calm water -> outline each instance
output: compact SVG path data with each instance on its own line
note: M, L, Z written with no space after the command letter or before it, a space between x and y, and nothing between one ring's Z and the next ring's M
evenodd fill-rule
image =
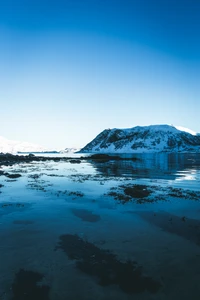
M137 154L138 161L111 161L107 163L87 162L76 164L65 162L56 163L53 161L14 165L2 169L10 174L22 174L20 178L12 179L5 176L0 176L0 213L0 300L19 299L50 299L54 300L81 299L111 299L115 300L139 299L151 300L180 299L200 299L199 277L200 273L200 154L147 154L141 155ZM142 191L150 191L148 196L144 197L138 194L125 200L116 195L125 195L126 188L134 185L139 186ZM28 295L25 286L29 286L28 278L33 281L34 274L40 274L38 281L30 287L35 291L35 298ZM127 267L127 261L134 262L134 268ZM115 196L109 193L115 192Z

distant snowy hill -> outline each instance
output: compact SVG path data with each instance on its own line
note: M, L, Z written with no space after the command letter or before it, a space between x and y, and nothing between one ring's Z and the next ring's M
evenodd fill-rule
M18 152L40 152L49 151L43 147L39 145L33 144L30 143L17 141L9 140L1 136L0 137L0 152L7 153L12 153L14 154Z
M65 148L65 149L60 151L60 153L73 153L81 150L79 149L81 148Z
M177 127L170 125L152 125L148 126L138 126L128 129L107 129L103 131L95 138L83 148L79 152L85 152L116 153L132 153L155 152L192 152L190 151L200 152L200 135L186 128L182 127Z

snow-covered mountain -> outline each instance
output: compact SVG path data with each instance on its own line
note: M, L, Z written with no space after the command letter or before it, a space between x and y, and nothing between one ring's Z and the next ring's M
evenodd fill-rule
M5 153L10 153L15 154L18 152L43 152L48 151L47 149L39 145L33 144L27 142L23 142L17 141L9 140L1 136L0 137L0 152Z
M137 126L132 128L126 129L107 129L103 131L95 138L83 148L79 152L88 152L92 153L96 152L101 153L131 153L154 152L189 152L191 151L200 152L200 135L186 128L177 126L169 125L152 125L148 126Z

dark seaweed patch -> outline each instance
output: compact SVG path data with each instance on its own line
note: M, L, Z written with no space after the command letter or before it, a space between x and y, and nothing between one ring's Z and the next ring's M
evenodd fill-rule
M117 188L119 189L111 188L111 190L107 195L114 197L115 200L119 200L120 202L125 203L135 199L137 203L143 203L147 202L149 203L157 201L157 198L151 199L153 198L147 198L153 193L152 186L151 189L145 185L133 184L129 184L127 185L122 185Z
M83 197L84 195L85 194L79 191L72 191L71 193L70 191L68 195L71 196Z
M0 188L4 187L2 186L4 185L0 184ZM0 193L2 193L1 190Z
M129 202L131 199L131 197L125 195L120 192L111 191L106 195L111 196L116 200L118 200L123 203Z
M142 269L138 266L136 262L129 261L125 262L119 261L116 257L116 255L107 250L102 249L97 247L93 244L80 238L80 237L76 235L67 234L60 236L60 243L55 249L62 249L67 255L71 259L76 261L76 267L83 272L91 276L97 278L99 285L105 286L115 284L119 286L124 292L129 294L138 293L142 292L146 290L152 293L157 292L161 286L159 282L156 281L149 277L144 276L142 273Z
M149 196L149 195L153 192L149 190L146 185L143 185L136 184L132 185L124 186L122 184L121 188L125 191L123 192L128 196L132 197L133 198L144 198Z
M190 200L200 200L200 192L196 191L187 190L179 188L169 187L168 190L168 195L172 197L182 198L186 198Z
M65 177L65 175L52 174L48 174L44 173L43 175L45 175L51 177Z
M40 178L42 174L31 174L27 177L34 179L35 179L35 180Z
M16 174L4 173L5 176L9 178L13 179L21 177L21 174Z
M1 204L2 209L3 208L8 207L24 207L24 204L20 203L5 203Z
M72 213L77 217L84 221L91 222L96 222L100 220L101 219L99 215L95 214L92 214L94 213L90 211L85 209L78 209L75 208L71 209Z
M27 188L28 188L40 191L47 192L47 191L46 187L47 188L53 185L54 184L49 183L49 181L41 180L36 179L35 181L28 184L27 183Z
M195 219L186 218L185 216L179 217L175 215L169 213L163 212L159 212L155 213L146 211L147 212L137 212L140 216L149 222L165 231L182 237L200 246L200 221Z
M80 164L81 162L81 160L79 159L72 159L68 161L72 164Z
M20 269L20 271L15 275L15 279L12 285L12 287L13 295L12 300L49 300L49 290L50 290L49 286L43 285L38 285L38 283L40 283L44 276L41 274L37 272L30 271L26 271L22 269Z

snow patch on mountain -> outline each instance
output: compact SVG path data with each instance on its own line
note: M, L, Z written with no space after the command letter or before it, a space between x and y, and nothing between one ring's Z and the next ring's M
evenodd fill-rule
M192 130L185 127L179 126L174 126L175 128L181 131L187 132L195 136L198 134Z
M188 152L192 151L199 152L200 150L200 136L192 131L193 134L189 133L187 128L181 127L181 130L174 126L173 125L164 125L137 126L132 128L122 129L118 129L116 128L103 130L99 135L83 148L79 152L85 152L114 153L132 153L155 152Z

